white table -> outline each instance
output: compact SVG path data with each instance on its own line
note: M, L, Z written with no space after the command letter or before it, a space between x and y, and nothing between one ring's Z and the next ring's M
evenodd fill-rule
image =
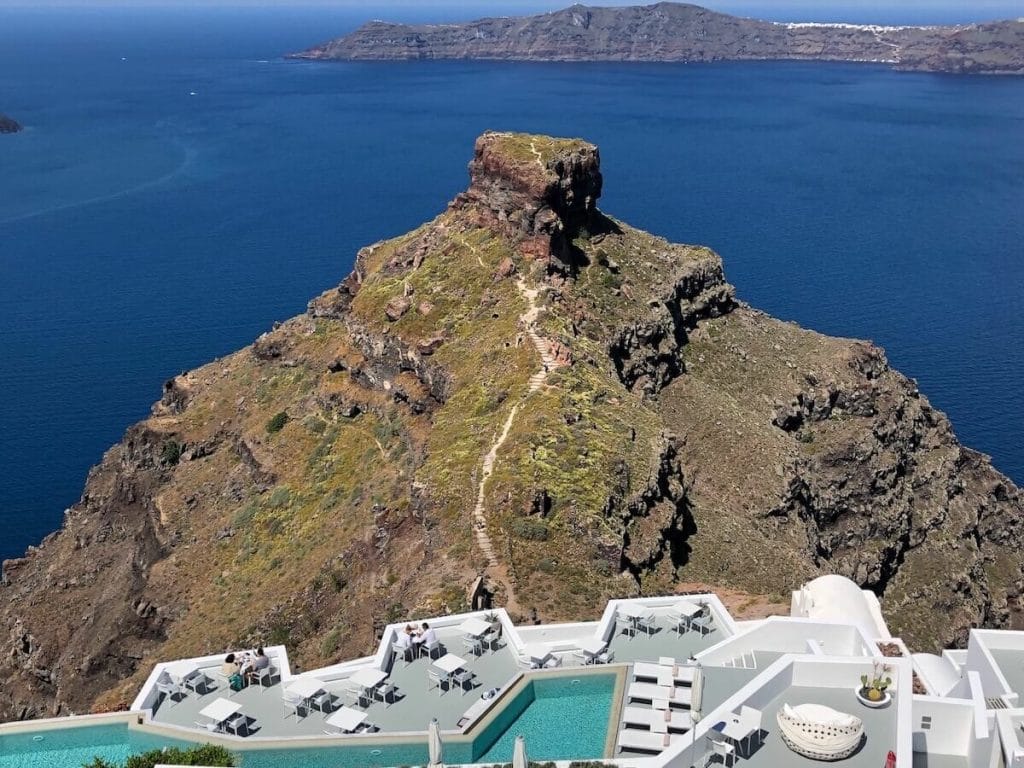
M450 653L449 652L435 661L434 665L449 677L465 666L467 662L462 658Z
M187 661L179 661L165 667L165 671L174 682L181 683L199 671L195 663Z
M491 627L490 623L478 617L469 617L457 628L462 632L475 638L481 637L485 634L490 631Z
M219 727L239 712L242 707L241 703L231 700L223 698L218 698L200 711L199 715L210 719Z
M674 611L684 618L692 618L703 611L703 607L690 601L683 600L673 606Z
M743 755L747 754L747 739L754 734L755 730L744 725L735 717L727 722L721 733L735 743L743 745Z
M329 725L348 733L354 732L367 718L367 713L345 706L343 706L328 717L325 722Z
M549 646L542 644L536 643L525 645L524 650L525 654L533 663L542 664L552 655Z
M650 609L640 605L632 603L625 603L617 607L617 612L633 621L639 618L648 617L651 613Z
M374 668L364 668L359 670L350 677L349 680L364 689L374 689L388 677L388 673Z
M299 678L288 685L286 690L291 693L308 700L324 689L324 682L314 678Z

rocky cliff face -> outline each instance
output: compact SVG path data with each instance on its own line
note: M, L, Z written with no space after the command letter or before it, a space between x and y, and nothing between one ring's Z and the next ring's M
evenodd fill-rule
M561 11L528 17L483 19L463 24L409 25L373 21L348 35L294 55L301 59L496 59L552 61L653 61L704 62L720 60L814 60L888 63L898 68L928 71L986 73L1024 73L1024 23L1017 21L950 27L891 27L839 24L781 24L731 16L690 4L663 2L652 5L611 8L576 5Z
M0 134L15 133L22 130L22 126L14 120L0 113Z
M772 319L737 301L717 255L705 248L672 244L615 220L596 208L602 185L597 148L581 141L491 132L477 141L468 187L439 216L411 233L361 250L351 275L245 349L167 382L150 418L131 428L90 474L81 501L68 511L63 528L20 559L6 562L0 594L0 718L16 718L125 705L155 660L264 642L288 644L299 666L370 652L385 622L465 608L465 589L478 574L521 619L594 619L608 597L668 591L696 581L785 600L785 592L818 573L840 572L881 593L891 627L920 650L962 640L969 625L1015 626L1021 584L1022 496L984 457L959 445L946 419L868 343L830 338Z

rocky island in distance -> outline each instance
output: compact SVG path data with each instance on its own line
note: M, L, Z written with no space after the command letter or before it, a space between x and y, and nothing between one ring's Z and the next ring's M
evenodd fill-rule
M965 642L969 626L1018 627L1024 558L1024 504L1017 486L957 440L948 421L871 343L828 337L767 316L737 300L717 254L704 247L673 244L612 218L596 208L603 184L597 147L582 140L487 132L476 143L468 187L437 217L407 234L363 248L349 277L246 348L168 381L150 417L130 429L90 473L81 500L66 512L63 528L3 568L0 598L0 720L125 707L156 659L189 657L262 642L284 645L305 670L372 651L381 627L394 618L464 610L467 586L482 574L497 603L525 622L592 618L609 597L668 593L702 583L752 596L777 596L819 574L840 573L883 595L887 621L916 651Z
M706 62L732 60L786 60L884 63L900 70L984 74L1024 74L1024 19L953 26L890 26L820 23L778 23L728 15L687 3L661 2L653 5L618 7L590 7L578 4L562 10L533 16L486 18L464 23L442 24L399 24L373 20L349 34L293 55L293 59L334 60L479 59L484 60L562 61Z
M22 126L15 120L1 113L0 114L0 134L9 134L18 132L22 130Z

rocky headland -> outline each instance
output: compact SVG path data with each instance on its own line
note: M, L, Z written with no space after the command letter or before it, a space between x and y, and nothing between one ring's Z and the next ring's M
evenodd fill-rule
M887 64L902 70L987 74L1024 74L1024 21L1015 20L956 26L890 26L812 23L775 23L718 13L696 5L663 1L654 5L611 8L574 5L561 11L526 17L487 18L460 24L408 25L373 20L350 34L294 55L297 59L334 60L483 59L494 60L563 61L708 62L726 60L782 60L872 62Z
M15 133L21 131L22 127L19 123L3 114L0 114L0 134L6 134Z
M820 573L841 573L882 595L889 625L917 651L964 642L968 626L1018 627L1024 545L1022 494L982 456L959 444L946 417L869 342L828 337L770 317L738 300L717 255L705 247L673 244L612 218L596 207L603 185L597 148L583 141L489 132L476 143L468 188L433 220L405 235L362 249L348 278L244 349L168 381L149 418L133 426L90 473L81 500L66 512L63 528L18 559L5 561L0 592L0 720L124 706L156 661L260 643L287 643L293 662L306 668L370 652L385 622L466 608L468 586L482 573L489 591L520 620L594 619L608 597L676 591L696 582L734 590L762 604L787 604L787 591Z

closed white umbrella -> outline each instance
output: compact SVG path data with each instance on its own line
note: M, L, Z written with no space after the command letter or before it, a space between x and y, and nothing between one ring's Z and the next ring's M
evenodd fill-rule
M695 723L701 719L702 698L704 683L702 666L697 662L695 669L691 685L691 715L692 719Z
M695 749L696 737L696 725L702 717L701 706L702 708L702 697L704 684L702 667L699 662L695 662L695 668L691 686L691 706L690 713L692 722L691 727L692 740L691 745L691 750Z
M429 768L443 768L443 748L441 740L438 722L435 718L429 723L428 734Z
M525 745L525 741L522 735L518 735L515 741L512 762L512 768L528 768L528 760Z

